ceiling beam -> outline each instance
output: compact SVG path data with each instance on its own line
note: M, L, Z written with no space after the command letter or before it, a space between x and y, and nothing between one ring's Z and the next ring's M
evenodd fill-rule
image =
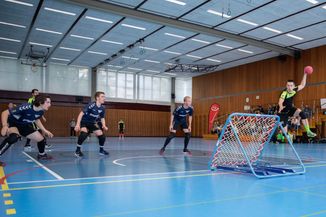
M277 52L281 54L289 55L294 56L297 51L293 49L287 48L261 41L246 37L215 29L191 23L157 15L151 13L139 11L121 6L116 5L109 3L97 1L81 0L64 0L64 1L82 6L84 7L91 8L108 12L122 16L134 18L149 22L155 23L159 24L173 27L185 30L209 35L217 37L222 37L231 40L250 45L258 47Z
M24 50L27 44L31 33L33 28L34 28L34 25L36 20L38 16L44 1L45 0L40 0L34 14L30 25L24 40L20 51L18 55L18 59L20 59L22 56Z

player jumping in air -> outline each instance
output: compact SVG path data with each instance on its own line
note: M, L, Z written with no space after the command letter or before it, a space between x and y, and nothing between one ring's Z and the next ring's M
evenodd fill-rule
M308 120L306 114L302 111L294 106L293 102L294 96L306 86L307 73L304 73L303 78L300 84L301 85L295 86L294 80L288 80L286 85L286 89L284 89L280 96L279 101L279 115L285 129L287 132L287 127L289 118L293 117L296 118L300 117L306 131L308 137L314 137L317 135L310 130L310 129Z

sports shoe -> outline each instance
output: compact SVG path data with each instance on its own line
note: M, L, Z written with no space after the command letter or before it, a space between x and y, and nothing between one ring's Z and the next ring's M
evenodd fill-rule
M53 146L50 144L46 144L46 146L45 147L49 149L50 148Z
M187 155L192 156L192 154L190 150L188 149L183 149L183 153L185 154L189 154Z
M109 155L109 152L105 151L104 149L100 149L99 154L102 155L107 155L105 156Z
M164 154L165 150L164 146L163 148L160 149L159 154L162 155Z
M84 156L84 155L80 150L76 150L75 152L75 156L80 158Z
M27 148L31 148L31 145L29 144L25 144L24 148L29 149Z
M308 137L312 138L317 136L317 134L312 132L313 131L308 131L307 134Z
M42 154L38 154L37 157L38 160L51 160L52 158L52 156L46 154L40 155Z
M1 161L0 160L0 165L1 167L5 167L6 165L6 163Z

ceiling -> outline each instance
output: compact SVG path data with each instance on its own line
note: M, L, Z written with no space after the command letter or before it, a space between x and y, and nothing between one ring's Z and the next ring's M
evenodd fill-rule
M177 60L183 64L219 65L219 70L280 55L279 53L264 47L250 45L246 43L228 39L217 35L209 35L161 24L138 18L122 16L117 13L79 6L68 1L54 0L0 0L0 57L11 58L24 58L29 51L31 44L36 51L44 51L50 47L50 54L47 62L94 67L110 57L104 66L110 69L124 72L148 74L160 74L170 76L196 76L203 73L189 73L165 74L164 70ZM141 11L180 21L198 25L244 37L290 49L302 50L326 44L326 0L297 0L295 5L291 0L103 0L98 2L122 6L137 11ZM128 48L129 44L133 44L140 39L144 39L143 43L136 43L134 47ZM114 54L119 54L114 58L110 58ZM118 53L123 49L124 53Z

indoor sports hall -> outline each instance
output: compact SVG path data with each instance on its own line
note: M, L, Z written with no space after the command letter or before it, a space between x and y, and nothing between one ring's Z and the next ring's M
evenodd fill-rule
M326 216L326 0L320 0L0 0L0 202L0 217L188 217L322 217Z

